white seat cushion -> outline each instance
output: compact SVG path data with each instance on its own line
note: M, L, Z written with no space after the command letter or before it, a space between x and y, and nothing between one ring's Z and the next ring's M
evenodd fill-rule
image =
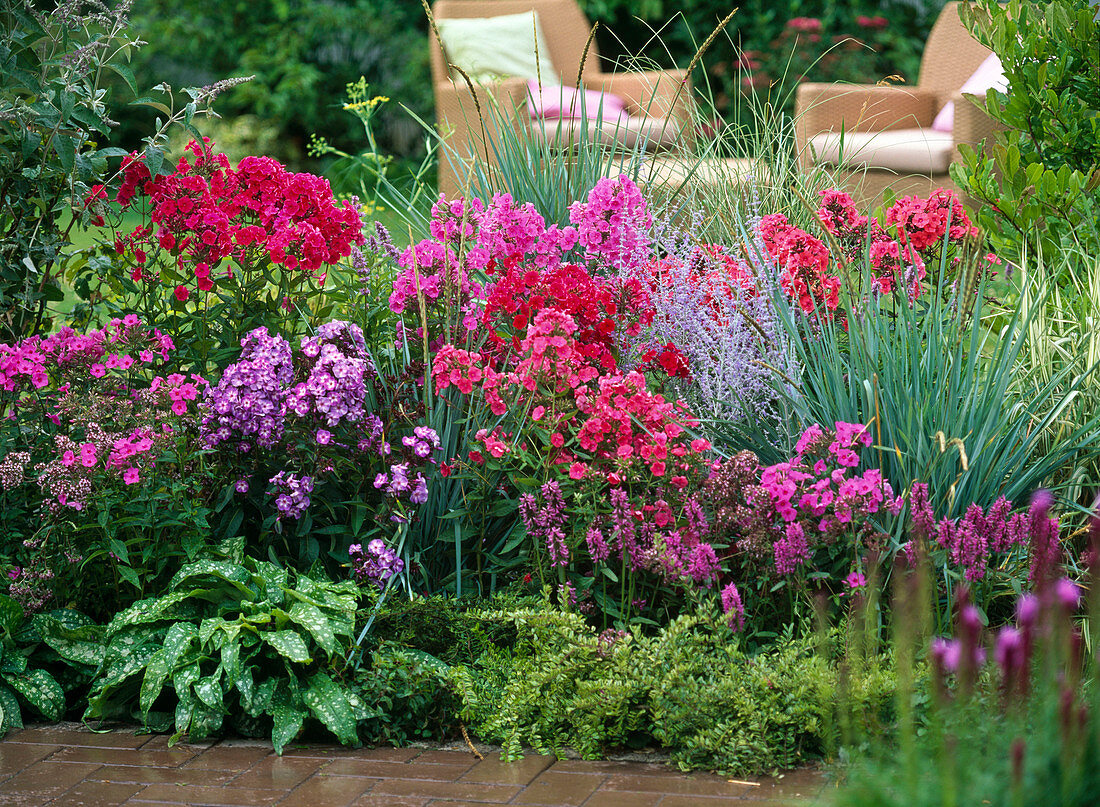
M619 119L605 119L598 125L596 120L581 120L561 119L557 120L539 119L531 120L531 128L536 137L562 146L570 145L580 139L581 133L585 130L589 142L597 142L608 145L616 143L626 148L653 151L672 146L679 137L680 127L674 120L657 117L627 117Z
M810 138L809 145L818 162L840 165L843 156L843 168L864 167L895 171L899 173L931 175L947 173L955 147L953 135L928 129L899 129L881 132L844 132L843 141L839 132L822 133Z

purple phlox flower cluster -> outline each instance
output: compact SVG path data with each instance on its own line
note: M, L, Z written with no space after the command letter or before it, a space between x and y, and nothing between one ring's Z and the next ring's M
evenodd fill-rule
M281 471L269 480L271 489L267 492L269 496L274 496L278 519L287 518L299 519L305 512L311 504L310 494L314 487L313 477Z
M738 632L744 627L745 619L745 609L737 586L731 582L721 590L721 600L723 611L727 618L727 623L732 631Z
M424 426L418 426L414 428L413 434L402 437L402 444L412 452L418 459L426 460L431 456L432 452L441 450L441 444L437 433L432 428Z
M254 442L257 447L266 448L276 445L282 436L287 414L286 389L294 379L292 346L281 336L271 334L261 326L242 338L242 351L239 361L227 367L216 386L208 389L204 405L205 414L202 424L202 433L208 447L213 448L228 440L235 440L246 446Z
M425 503L428 498L427 481L421 472L417 471L414 476L410 477L412 469L409 463L403 462L389 466L388 471L377 474L374 481L374 488L384 491L386 495L395 498L407 496L410 502L417 505Z
M365 549L359 544L354 544L349 547L349 554L354 574L358 583L370 582L380 587L390 578L401 573L405 569L404 561L392 550L387 547L382 539L377 538L370 541Z
M653 220L640 190L626 175L620 175L614 179L603 177L589 193L586 202L574 202L570 207L570 221L576 226L580 245L584 248L586 258L624 273L648 262L652 251L651 233Z
M367 394L367 381L374 376L374 368L367 351L363 333L357 324L335 320L321 324L315 337L303 338L301 342L302 370L307 377L289 390L286 400L286 407L300 417L317 416L331 429L342 422L357 423L366 416Z
M1013 547L1031 545L1033 573L1043 563L1053 564L1057 561L1059 552L1057 519L1048 518L1049 505L1040 500L1028 513L1012 513L1012 502L1002 495L987 511L975 503L970 505L960 519L945 518L936 523L928 496L928 485L915 482L910 491L910 509L913 531L918 540L926 538L944 549L953 564L963 570L965 579L970 582L983 579L994 556L1010 551ZM1042 560L1044 551L1049 558Z
M541 502L531 493L522 494L519 501L520 514L529 537L544 541L552 567L567 566L569 559L569 550L563 529L567 518L564 499L559 485L556 481L549 481L540 488Z
M700 215L687 229L663 225L656 239L664 258L643 263L631 274L647 288L654 317L629 352L635 356L655 346L674 345L687 362L691 380L672 382L697 414L724 420L741 421L755 417L778 421L776 378L797 379L801 373L789 338L777 317L772 290L777 275L765 266L748 265L716 248L699 245L696 234L703 223Z

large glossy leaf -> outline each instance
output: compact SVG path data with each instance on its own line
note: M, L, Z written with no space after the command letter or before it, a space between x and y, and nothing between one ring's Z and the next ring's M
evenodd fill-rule
M299 601L292 606L289 612L290 619L307 630L330 657L335 651L336 643L334 634L329 620L321 610L312 604Z
M5 674L1 676L4 682L20 695L34 708L46 718L53 721L61 720L65 709L65 697L62 688L49 673L41 669L36 669L18 674Z
M227 582L245 594L250 592L248 585L251 581L251 574L242 566L226 561L210 560L206 559L187 564L181 568L173 578L170 584L170 589L177 589L183 582L193 578L208 576Z
M357 728L353 710L342 687L336 684L326 673L320 672L311 677L302 696L305 703L314 715L319 720L345 745L357 744Z
M16 630L23 618L23 609L15 600L5 594L0 594L0 628L12 633Z
M75 618L69 619L61 614L78 614L73 611L56 611L49 614L37 614L33 619L34 625L43 641L68 662L97 668L104 660L106 651L104 639L105 629L88 620L84 621Z
M260 635L264 641L283 656L291 661L304 664L312 661L306 644L299 634L290 630L264 632Z
M147 715L156 699L162 691L169 672L166 656L166 651L162 648L153 655L148 661L139 694L139 707L143 715Z
M188 591L173 591L159 598L141 600L115 616L107 628L105 636L109 639L125 628L136 625L153 623L161 619L170 618L170 610L176 605L201 592L201 590L190 590Z
M23 728L21 708L12 690L0 682L0 736L11 730Z

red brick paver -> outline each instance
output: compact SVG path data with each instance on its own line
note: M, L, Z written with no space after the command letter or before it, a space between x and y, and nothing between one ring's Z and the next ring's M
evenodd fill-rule
M666 766L651 763L563 760L531 755L516 763L503 763L495 753L480 760L467 751L410 748L350 749L321 745L295 746L279 758L267 743L238 740L168 746L164 736L141 735L129 730L97 733L69 725L30 727L0 740L0 807L15 805L22 807L167 807L172 804L205 807L466 807L508 804L549 807L717 807L721 805L819 807L825 782L817 771L801 770L780 778L742 781L704 774L682 774Z

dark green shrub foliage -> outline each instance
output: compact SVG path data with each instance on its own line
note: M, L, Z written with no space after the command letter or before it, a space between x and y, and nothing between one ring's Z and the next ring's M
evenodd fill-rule
M1013 257L1025 248L1041 248L1051 256L1060 242L1076 240L1093 253L1100 243L1100 230L1096 223L1100 208L1100 26L1095 5L1086 0L1052 0L1042 3L1013 0L1004 6L992 0L983 0L963 15L975 37L994 50L1001 59L1008 82L1007 94L988 92L984 107L993 119L1007 128L982 152L963 147L964 162L952 168L953 176L968 193L984 203L977 220L998 247Z
M431 90L427 66L427 24L421 4L407 0L288 0L233 0L226 2L152 0L135 6L132 27L148 43L134 59L134 74L147 86L163 81L175 86L208 85L225 77L255 75L254 80L229 92L219 102L219 109L227 118L242 114L253 115L277 132L281 149L267 155L293 162L301 160L309 134L321 134L343 148L357 144L358 124L341 110L346 85L363 75L377 93L398 99L422 116L431 114ZM407 155L422 138L418 127L395 103L381 113L377 128L383 150ZM145 118L130 115L121 119L124 144L132 146L148 126Z

